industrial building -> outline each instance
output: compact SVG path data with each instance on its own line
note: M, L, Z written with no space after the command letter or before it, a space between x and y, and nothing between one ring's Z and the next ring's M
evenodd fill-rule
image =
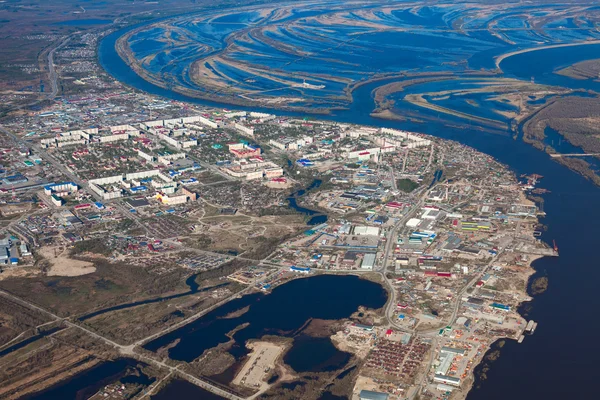
M353 232L353 234L358 236L363 235L379 236L380 232L380 228L376 227L366 226L355 226Z
M371 270L374 268L376 259L376 254L374 253L366 253L361 264L361 269Z
M461 382L460 378L453 377L439 374L436 373L436 374L433 379L434 382L439 383L446 384L459 387Z
M385 393L366 390L361 390L360 394L359 395L360 400L388 400L389 396L389 395Z
M311 269L308 267L303 267L291 266L290 269L291 272L307 274L310 273Z

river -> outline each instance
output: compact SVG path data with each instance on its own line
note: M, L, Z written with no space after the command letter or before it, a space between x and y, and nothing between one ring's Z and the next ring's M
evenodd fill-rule
M316 225L324 223L328 220L328 216L318 211L314 210L298 205L298 199L307 193L307 192L320 186L322 182L321 180L315 179L309 186L304 189L300 189L292 193L287 199L290 208L294 209L294 210L307 216L307 225Z
M186 284L191 289L186 292L168 296L160 297L122 304L91 312L78 318L79 321L84 321L105 313L139 306L149 304L171 300L190 295L195 293L213 290L230 285L228 282L200 289L198 283L196 282L197 274L195 274L186 279Z
M509 340L502 349L500 358L494 362L485 382L468 396L469 400L518 399L579 399L596 397L593 385L597 374L596 355L600 353L596 333L600 327L594 316L600 306L600 298L594 295L600 276L595 250L598 242L595 221L600 221L600 189L584 178L554 161L546 154L518 140L513 140L510 133L499 135L468 127L457 128L438 122L422 124L400 121L387 121L375 119L369 115L374 106L371 91L374 85L364 85L353 93L354 101L349 109L321 118L344 122L412 130L463 143L492 156L510 167L517 175L536 173L545 176L541 186L552 192L544 195L547 217L541 221L549 227L540 238L550 244L554 238L560 249L560 257L539 259L533 265L537 272L534 277L543 275L549 278L549 289L532 301L528 317L540 322L535 334L520 344ZM533 78L537 83L562 84L574 88L596 87L597 83L579 81L547 73L568 63L598 57L595 45L551 49L521 54L505 59L501 65L506 74L527 79ZM114 41L126 30L106 36L99 49L99 61L111 75L128 85L150 93L178 100L218 107L225 105L191 98L156 87L137 76L118 56L114 48ZM281 115L306 115L265 109ZM544 63L537 62L540 56Z

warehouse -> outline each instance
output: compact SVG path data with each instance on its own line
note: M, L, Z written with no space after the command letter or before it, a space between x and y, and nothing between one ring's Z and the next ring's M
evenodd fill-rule
M380 230L381 229L377 227L363 226L356 226L355 225L353 234L358 236L362 235L366 235L379 236Z
M461 379L453 377L439 374L434 375L434 382L438 383L447 384L455 386L460 386Z
M364 257L361 266L362 269L372 270L375 264L376 258L376 254L372 253L366 253Z
M361 390L360 395L360 400L387 400L389 397L389 395L385 393L378 392L366 390Z

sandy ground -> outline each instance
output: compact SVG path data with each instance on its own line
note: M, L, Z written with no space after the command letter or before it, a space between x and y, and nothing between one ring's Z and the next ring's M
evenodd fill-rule
M362 375L357 378L353 391L352 396L352 400L360 400L360 395L359 395L362 390L379 391L380 389L379 384L375 382L375 380L371 378Z
M289 180L288 179L285 183L275 182L270 181L264 184L267 186L267 187L275 189L287 189L293 186L293 182Z
M63 250L61 251L54 247L43 247L39 252L42 256L50 262L51 266L47 276L78 276L92 273L96 271L96 269L91 262L72 259L68 257L68 250ZM55 254L55 249L56 251L56 257Z
M39 274L39 269L35 270L31 268L25 268L17 267L15 268L8 268L4 269L0 276L0 280L11 278L15 278L35 276Z
M243 367L233 380L233 384L247 386L249 387L263 389L269 386L264 380L266 373L265 371L274 369L276 360L284 350L284 346L268 342L259 342L247 343L248 348L253 350Z

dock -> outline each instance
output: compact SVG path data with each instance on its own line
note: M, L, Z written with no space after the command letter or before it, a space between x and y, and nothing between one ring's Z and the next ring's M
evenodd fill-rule
M537 327L537 322L533 321L535 320L529 320L525 328L524 333L531 335L535 332L535 330Z

